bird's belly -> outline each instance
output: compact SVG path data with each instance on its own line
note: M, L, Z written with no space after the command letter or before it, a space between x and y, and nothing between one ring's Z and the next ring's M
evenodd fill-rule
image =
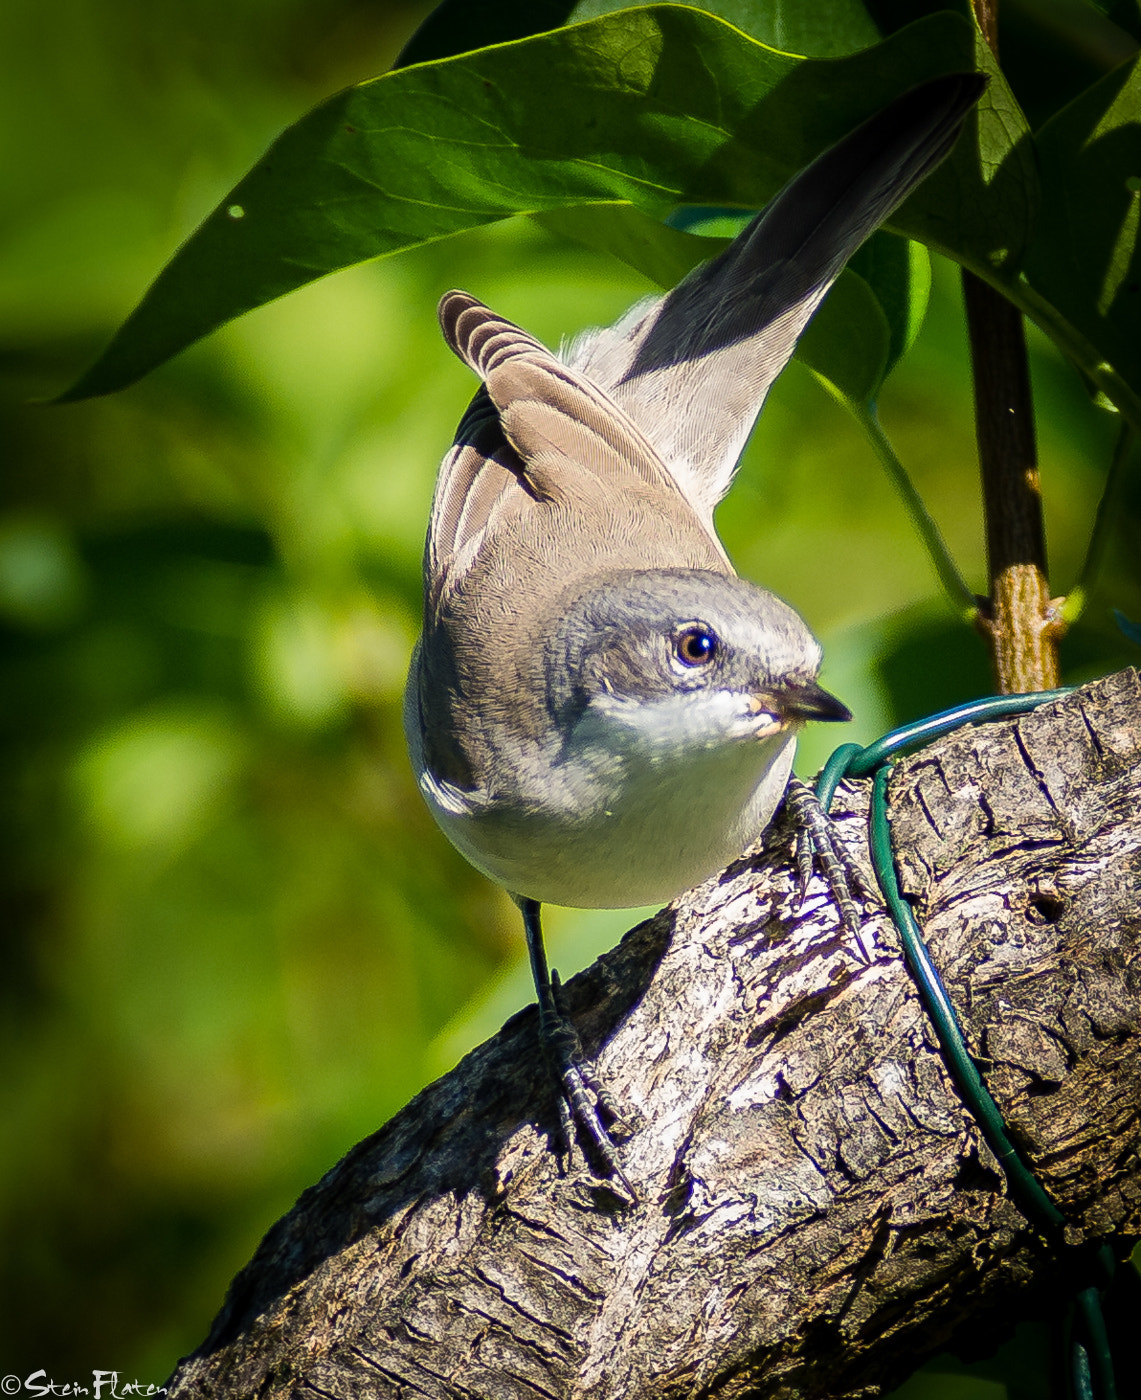
M687 770L667 773L651 768L628 775L618 800L584 807L581 798L562 809L555 803L521 817L513 810L488 809L461 814L434 807L435 817L451 841L476 867L512 893L547 903L586 908L628 907L667 901L722 869L762 833L786 787L795 747L793 735L783 735L703 760Z

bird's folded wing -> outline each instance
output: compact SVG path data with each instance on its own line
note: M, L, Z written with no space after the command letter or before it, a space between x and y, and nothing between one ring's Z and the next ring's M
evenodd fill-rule
M460 424L455 444L441 466L433 508L429 545L429 573L437 583L445 573L462 573L475 556L482 538L513 515L546 500L574 504L577 492L596 500L595 488L601 480L611 492L650 489L675 499L677 509L691 515L684 493L643 434L591 381L565 366L538 341L461 290L444 295L438 313L448 345L485 381ZM724 553L709 530L717 556Z

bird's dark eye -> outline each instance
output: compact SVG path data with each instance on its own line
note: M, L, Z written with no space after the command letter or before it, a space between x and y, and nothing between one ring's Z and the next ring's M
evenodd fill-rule
M691 667L698 667L706 665L712 661L716 655L719 647L719 639L711 629L702 624L691 624L678 633L675 640L675 654L684 665Z

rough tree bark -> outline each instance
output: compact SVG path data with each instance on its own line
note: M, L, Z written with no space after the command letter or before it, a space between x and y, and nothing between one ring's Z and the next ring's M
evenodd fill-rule
M885 915L868 904L877 955L866 963L853 951L820 887L797 914L788 838L781 833L639 929L566 988L569 1007L612 1092L645 1120L622 1154L641 1201L625 1209L577 1156L567 1167L551 1150L558 1122L529 1007L337 1165L274 1228L236 1281L207 1341L175 1373L173 1396L516 1397L848 1396L877 1394L967 1330L974 1336L1035 1306L1056 1275L1073 1271L1021 1216L990 1153L953 1089ZM1130 670L1019 719L960 732L899 764L891 784L891 813L902 878L1007 1123L1079 1242L1112 1238L1123 1250L1141 1231L1141 684ZM837 794L846 830L861 833L867 786L854 784Z

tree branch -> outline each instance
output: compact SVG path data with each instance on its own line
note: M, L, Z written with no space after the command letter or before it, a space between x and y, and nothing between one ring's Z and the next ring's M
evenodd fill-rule
M978 625L990 644L996 687L1003 694L1046 690L1059 685L1058 641L1065 629L1059 605L1051 601L1035 436L1034 410L1022 313L967 269L961 271L969 334L988 562L989 596L983 603ZM976 20L993 54L998 57L998 0L972 0Z
M1059 685L1058 640L1064 630L1059 608L1050 597L1027 352L1021 313L993 289L964 268L962 278L970 340L990 587L980 624L990 644L997 689L1004 694L1045 690Z
M566 1397L832 1396L878 1393L956 1338L994 1336L1075 1271L1019 1214L995 1162L955 1093L885 915L867 912L878 953L869 965L849 945L820 887L797 917L790 840L778 829L765 845L642 926L566 988L568 1008L612 1093L645 1120L622 1151L640 1203L626 1210L577 1156L559 1170L556 1102L537 1047L535 1009L529 1007L343 1160L273 1229L234 1284L210 1336L172 1380L172 1396ZM896 767L890 805L902 879L1012 1134L1067 1220L1070 1244L1112 1238L1121 1250L1141 1231L1141 900L1141 683L1131 670L1014 720L958 732ZM839 793L842 829L862 831L866 784Z

